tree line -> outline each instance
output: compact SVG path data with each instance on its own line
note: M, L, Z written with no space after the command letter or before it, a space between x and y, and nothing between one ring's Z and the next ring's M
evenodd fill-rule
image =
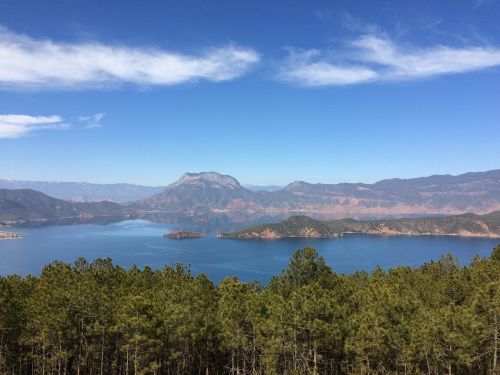
M92 262L80 258L73 265L55 262L45 267L39 277L6 276L0 278L0 374L96 374L138 375L142 374L318 374L499 374L500 318L500 244L489 258L474 258L470 265L462 267L452 255L417 267L397 267L387 271L377 268L372 273L360 272L351 275L335 274L314 249L306 248L293 253L287 268L266 285L242 282L233 276L215 284L204 275L193 276L187 267L178 265L157 270L133 267L128 270L113 264L110 259L98 259Z

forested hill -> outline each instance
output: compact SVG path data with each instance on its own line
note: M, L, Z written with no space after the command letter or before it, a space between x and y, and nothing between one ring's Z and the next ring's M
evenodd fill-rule
M115 217L127 217L134 215L134 211L126 208L119 204L111 202L70 202L53 198L42 193L28 189L13 190L5 189L0 189L0 223L16 223L33 220L51 220L65 218L86 218L110 216Z
M500 210L489 214L483 215L468 214L440 217L409 218L390 220L371 220L360 221L352 219L325 221L316 220L306 216L293 216L279 223L256 225L240 231L218 234L222 238L247 239L275 239L291 237L330 238L341 236L345 233L355 233L389 235L453 235L473 237L491 237L500 238Z
M379 267L370 274L359 272L352 275L336 275L313 249L304 249L293 254L288 267L266 287L228 277L217 286L203 275L195 277L183 266L158 270L132 268L127 270L112 264L110 260L99 260L89 263L82 259L71 265L56 262L46 267L39 277L0 277L0 374L7 374L264 374L455 374L497 374L499 349L497 334L500 328L500 245L488 259L474 259L470 266L462 267L450 256L417 268L400 267L384 272Z

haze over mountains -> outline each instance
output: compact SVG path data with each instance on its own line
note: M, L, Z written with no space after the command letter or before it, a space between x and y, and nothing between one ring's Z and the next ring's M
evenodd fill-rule
M244 187L233 177L212 172L198 173L187 173L160 193L139 202L141 208L148 210L171 211L191 210L277 212L284 211L314 213L320 216L331 217L394 216L440 214L458 214L466 212L481 214L488 213L500 209L500 169L486 172L472 172L456 176L442 175L410 179L392 179L379 181L373 184L355 183L325 184L312 184L301 181L294 182L277 191L252 191Z
M249 190L254 191L277 191L283 189L283 186L275 185L250 185L246 184L248 185L242 185Z
M151 196L164 190L165 186L159 187L153 187L122 183L110 184L99 184L83 182L58 182L36 181L10 180L0 179L0 189L32 189L43 193L55 198L72 201L81 202L110 201L120 203L130 202Z
M148 186L124 183L102 184L83 182L34 181L18 180L0 179L0 189L32 189L43 193L55 198L71 201L80 202L86 202L109 201L120 203L132 202L138 200L149 197L165 190L166 186ZM245 188L252 191L276 191L282 189L284 186L272 185L244 185Z

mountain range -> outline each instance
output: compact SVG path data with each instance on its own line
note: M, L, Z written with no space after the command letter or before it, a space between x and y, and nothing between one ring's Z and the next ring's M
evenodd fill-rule
M14 180L0 179L0 189L29 189L38 191L55 198L78 202L86 202L109 201L120 203L131 202L151 196L164 190L166 186L154 187L122 183L110 184L99 184L83 182L59 182Z
M0 189L0 221L52 219L59 217L92 216L140 216L164 213L229 214L274 217L284 217L302 214L324 219L343 218L364 218L413 217L435 215L453 215L467 212L482 214L500 210L500 169L484 172L472 172L456 176L442 175L410 179L389 179L370 184L363 183L313 184L301 181L294 182L277 191L259 190L255 191L242 186L234 177L213 172L186 173L178 180L164 188L122 184L109 185L68 183L50 183L22 181L22 185L28 185L77 200L86 200L104 198L102 202L77 202L64 200L30 189ZM4 185L19 186L20 181L1 180Z
M470 212L480 214L492 212L500 209L500 169L484 172L473 172L455 176L443 175L409 179L389 179L370 184L363 183L313 184L301 181L294 182L277 191L252 191L244 187L233 177L213 172L187 173L163 191L137 203L143 210L166 211L206 210L214 212L242 211L249 212L287 212L310 213L322 217L375 217L436 215L440 214L449 215Z
M166 186L148 186L124 183L102 184L83 182L34 181L4 179L0 179L0 189L29 189L41 192L52 197L65 200L79 202L89 202L108 201L120 203L128 203L149 197L165 190ZM244 185L245 188L252 191L276 191L282 189L284 186L272 185Z

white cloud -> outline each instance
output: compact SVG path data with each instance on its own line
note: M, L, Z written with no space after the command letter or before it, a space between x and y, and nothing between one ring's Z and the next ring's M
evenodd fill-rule
M454 48L441 46L413 51L406 51L401 49L388 39L384 39L373 35L369 35L361 38L352 44L360 49L360 56L362 60L388 67L388 72L384 73L384 78L393 79L412 79L447 74L465 73L500 65L500 49L496 48L476 47Z
M68 126L61 117L56 115L52 116L35 116L11 114L0 115L0 138L18 138L24 136L36 131L47 129L66 129Z
M39 40L0 29L0 85L4 88L64 88L101 87L125 83L145 86L160 85L173 85L197 80L222 81L234 79L244 74L261 59L255 50L238 46L233 44L207 50L197 55L188 55L152 48L136 48L95 43L60 43L49 40Z
M412 80L448 74L456 74L482 70L500 65L500 48L470 46L461 48L455 48L444 46L436 46L431 48L421 49L402 47L387 38L372 34L368 34L349 43L350 49L346 52L334 54L330 50L328 57L316 50L299 53L291 52L280 73L283 79L307 86L344 85L364 83L378 81L395 81Z
M101 122L105 115L104 113L97 113L91 116L80 116L78 120L85 125L85 127L90 129L93 128L97 128L102 126Z
M310 50L306 51L291 51L288 59L284 67L281 72L281 78L308 86L348 85L370 81L376 79L377 73L371 69L358 65L340 64L332 64L321 58L321 53L317 50Z

